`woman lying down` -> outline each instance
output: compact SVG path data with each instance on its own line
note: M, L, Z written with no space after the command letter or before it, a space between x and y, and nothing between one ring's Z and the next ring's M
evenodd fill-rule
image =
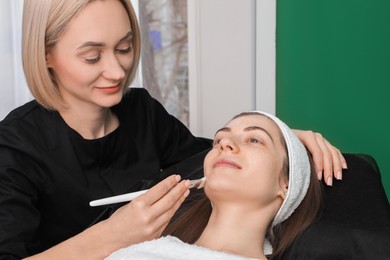
M204 173L206 180L203 197L198 200L166 228L161 238L127 247L113 253L108 259L213 259L276 259L282 257L284 251L298 234L304 230L314 219L320 206L321 196L321 188L316 176L305 148L289 128L281 121L272 115L261 112L247 112L236 116L215 134L213 149L207 155L204 161Z

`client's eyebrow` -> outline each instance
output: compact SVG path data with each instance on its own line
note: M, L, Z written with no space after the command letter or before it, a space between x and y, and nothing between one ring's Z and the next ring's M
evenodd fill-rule
M246 132L251 131L261 131L265 133L271 140L273 143L274 141L272 137L269 133L268 131L261 127L257 126L251 126L244 128L245 133ZM231 132L231 128L227 127L223 127L217 131L215 135L216 135L220 132Z
M272 137L269 133L268 131L261 127L257 126L248 126L250 127L246 127L244 130L245 132L250 131L261 131L265 133L271 140L273 143L274 141Z
M224 127L216 131L215 135L220 132L229 132L232 130L228 127Z
M105 43L104 42L100 42L88 41L79 46L77 49L81 49L87 47L104 47L105 45ZM129 31L126 35L119 40L118 43L124 41L122 40L132 39L133 35L133 32L131 31Z

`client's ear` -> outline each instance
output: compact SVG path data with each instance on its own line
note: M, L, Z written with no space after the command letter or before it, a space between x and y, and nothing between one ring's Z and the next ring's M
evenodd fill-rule
M286 198L288 189L288 186L286 185L282 196L283 200Z
M288 189L288 181L286 177L284 176L283 175L280 179L279 184L279 191L278 196L279 196L284 200L286 197Z

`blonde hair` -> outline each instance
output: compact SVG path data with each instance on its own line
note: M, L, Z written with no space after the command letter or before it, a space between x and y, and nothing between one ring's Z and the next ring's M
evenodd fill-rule
M23 9L22 46L22 56L24 72L28 86L32 94L35 98L43 107L53 110L58 110L66 106L65 102L62 98L53 75L47 67L46 60L47 49L55 46L61 34L75 15L90 2L99 0L25 0ZM139 26L135 12L129 0L119 0L125 8L129 18L133 35L134 63L125 80L125 85L128 86L134 79L138 66L140 55L141 43Z

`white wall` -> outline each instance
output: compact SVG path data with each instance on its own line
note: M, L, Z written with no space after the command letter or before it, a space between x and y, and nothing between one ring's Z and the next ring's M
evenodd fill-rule
M28 89L23 73L21 55L22 18L23 0L0 0L0 16L1 20L0 27L0 69L0 77L2 81L0 89L0 121L13 109L32 99L32 97Z
M268 112L274 115L276 114L276 0L257 0L256 3L256 87L256 109Z
M263 58L263 53L270 53L269 57L274 58L274 39L268 39L272 44L258 45L260 29L264 30L258 25L263 23L257 14L261 1L251 0L188 0L189 26L189 49L190 129L196 135L212 138L215 131L224 125L231 117L240 112L257 109L261 109L262 101L256 93L258 86L263 85L263 81L267 79L269 87L273 88L272 81L275 75L272 62L270 71L263 73L262 77L256 76L264 65L258 66L258 59ZM270 50L260 51L259 48L268 48L272 46ZM272 113L272 103L266 110ZM271 5L271 14L275 11ZM262 1L275 2L272 0L262 0ZM264 60L262 64L270 64ZM263 87L260 91L268 91ZM266 19L275 19L271 16ZM269 30L274 32L274 27Z

